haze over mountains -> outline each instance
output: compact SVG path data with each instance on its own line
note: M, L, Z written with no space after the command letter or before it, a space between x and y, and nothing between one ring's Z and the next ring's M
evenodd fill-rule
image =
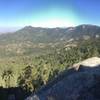
M18 30L22 28L23 27L4 27L0 26L0 34L8 33L17 31Z

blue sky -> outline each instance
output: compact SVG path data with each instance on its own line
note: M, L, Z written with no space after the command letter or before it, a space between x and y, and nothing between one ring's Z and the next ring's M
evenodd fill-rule
M81 24L91 24L100 25L100 12L99 14L100 8L100 0L0 0L0 27L20 27L31 25L37 27L62 27L73 26Z

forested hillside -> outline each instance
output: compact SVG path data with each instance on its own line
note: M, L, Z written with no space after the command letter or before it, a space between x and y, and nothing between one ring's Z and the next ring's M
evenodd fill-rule
M34 56L52 52L53 51L55 47L61 47L62 45L66 45L70 44L74 46L75 46L77 41L92 39L98 39L100 36L100 28L99 26L91 25L80 25L75 27L61 28L44 28L27 26L15 32L7 34L4 34L0 35L0 57L13 57L26 55L27 56L32 55Z
M0 70L1 72L1 85L2 83L4 87L19 86L20 86L28 91L33 91L35 92L42 87L42 86L47 84L60 74L62 71L67 70L67 68L78 62L88 58L96 56L100 56L100 48L99 46L100 40L98 39L99 40L95 39L97 40L92 40L82 41L79 43L77 43L77 46L73 47L69 47L63 46L65 47L59 48L60 47L53 49L55 50L51 52L53 53L44 54L40 56L32 57L34 56L23 56L7 58L1 60ZM7 78L8 77L10 78Z

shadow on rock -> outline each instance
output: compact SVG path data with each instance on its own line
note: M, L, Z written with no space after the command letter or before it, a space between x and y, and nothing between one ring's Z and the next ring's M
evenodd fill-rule
M77 71L75 68L72 68L67 71L65 71L55 79L51 82L42 88L34 95L32 95L25 100L100 100L100 65L96 66L92 66L92 67L80 65Z

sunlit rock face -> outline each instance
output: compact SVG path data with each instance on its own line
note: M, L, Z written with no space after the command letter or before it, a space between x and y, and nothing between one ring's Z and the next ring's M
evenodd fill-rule
M67 71L63 72L63 74L59 76L55 79L56 80L52 82L46 86L37 93L34 95L30 96L27 100L100 100L100 67L99 62L100 64L100 58L94 57L92 58L90 58L84 61L79 63L78 66L77 70L75 69L77 66L75 68L75 66L71 68Z
M78 70L80 66L81 65L85 67L86 66L90 67L94 67L100 65L100 58L96 57L91 57L93 58L89 58L83 61L73 65L72 68L76 68L74 69Z

